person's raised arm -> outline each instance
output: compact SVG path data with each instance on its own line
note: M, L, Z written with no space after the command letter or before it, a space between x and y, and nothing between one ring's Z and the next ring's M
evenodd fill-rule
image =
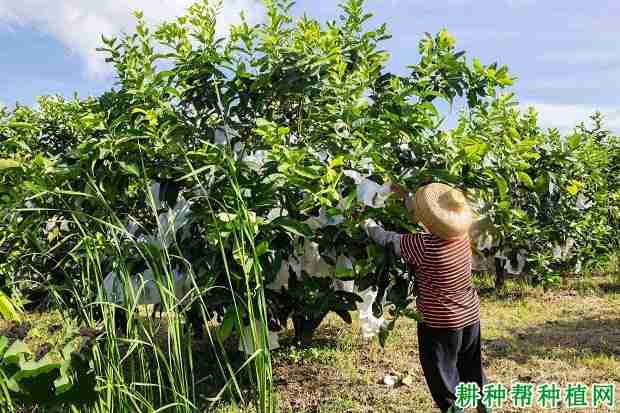
M390 246L398 257L402 257L406 261L413 265L419 265L422 259L423 251L423 242L420 235L402 234L390 231L386 231L380 224L371 219L367 219L361 224L370 238L380 245L385 246ZM414 199L408 192L398 185L392 183L391 190L399 195L403 199L408 210L412 211L414 204Z
M367 219L362 223L362 227L363 227L370 238L378 244L382 246L387 246L391 247L397 256L401 257L401 237L402 235L395 232L390 231L386 231L380 224L371 219Z
M397 256L401 257L401 240L402 234L390 231L386 231L382 226L372 219L368 219L363 222L362 225L369 237L382 246L390 246ZM413 199L410 194L397 184L392 184L390 190L395 193L404 201L407 209L411 211L413 207Z

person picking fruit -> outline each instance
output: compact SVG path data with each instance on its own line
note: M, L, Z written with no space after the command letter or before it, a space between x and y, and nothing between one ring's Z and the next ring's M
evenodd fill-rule
M422 225L425 232L404 234L388 231L372 219L365 220L363 226L371 239L383 246L389 247L414 269L418 293L416 301L417 310L422 316L422 321L418 323L419 356L424 375L432 397L442 412L462 412L456 405L457 396L456 390L459 383L476 383L481 390L486 383L481 356L480 301L472 281L472 255L468 233L473 223L473 212L462 192L445 184L432 183L420 187L413 198L397 185L392 185L392 191L399 194L405 201L407 208L414 216L414 220ZM483 405L479 403L478 412L490 412Z

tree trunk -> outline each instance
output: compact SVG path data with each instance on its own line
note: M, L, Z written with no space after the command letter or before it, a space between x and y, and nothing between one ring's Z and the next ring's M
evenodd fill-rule
M504 287L505 281L505 269L503 265L502 264L502 260L495 258L494 263L495 261L495 289L498 290Z
M293 322L295 333L295 340L300 343L304 346L309 346L312 341L313 335L319 323L313 320L309 320L303 317L293 317Z
M199 308L193 305L187 313L186 316L188 322L191 326L192 332L195 338L200 339L204 339L204 329L202 315Z

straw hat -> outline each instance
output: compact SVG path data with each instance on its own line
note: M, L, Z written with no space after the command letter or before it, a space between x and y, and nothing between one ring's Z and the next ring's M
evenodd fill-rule
M420 222L432 233L438 237L446 240L450 239L459 238L468 232L473 222L473 212L462 192L450 186L440 183L432 183L418 189L415 196L413 208L416 219Z

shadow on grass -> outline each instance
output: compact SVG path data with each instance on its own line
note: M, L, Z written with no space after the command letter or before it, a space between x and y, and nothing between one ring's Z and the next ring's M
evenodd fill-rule
M613 283L610 282L606 283L601 283L599 286L602 292L609 294L620 294L620 283Z
M289 330L282 332L280 338L280 346L283 348L288 348L293 347L309 349L311 348L322 349L338 349L339 339L342 333L340 329L325 322L320 325L320 326L315 332L310 343L303 344L295 339L293 331Z
M508 331L509 338L487 340L483 339L484 351L488 357L510 359L518 363L525 363L534 357L542 357L546 358L555 357L564 357L568 354L580 356L603 355L616 357L620 356L620 319L598 319L593 317L572 321L565 321L549 320L543 324L522 328L515 328Z
M491 298L501 300L513 300L524 299L535 295L530 291L522 289L503 289L499 291L492 287L486 287L478 289L478 293L481 298Z

